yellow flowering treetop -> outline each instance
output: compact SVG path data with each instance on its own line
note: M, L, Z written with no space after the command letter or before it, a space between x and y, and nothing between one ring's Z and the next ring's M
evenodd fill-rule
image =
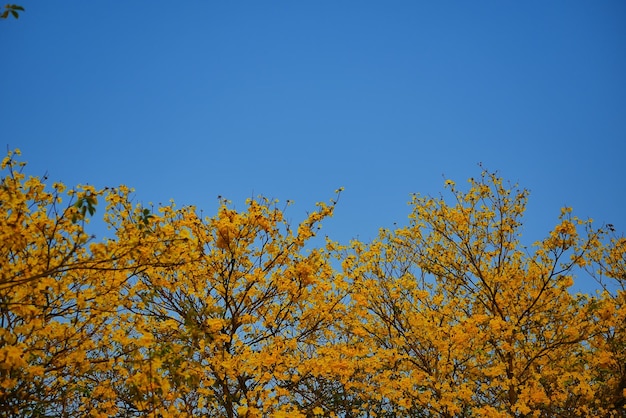
M359 243L350 269L361 295L356 301L353 328L356 342L370 348L371 361L359 387L376 404L386 403L395 414L403 416L607 416L615 405L598 396L598 388L605 383L589 365L597 354L590 348L590 341L596 341L598 303L587 297L570 293L574 274L593 257L602 232L589 230L589 223L571 216L569 209L564 209L554 230L532 248L524 248L519 242L527 192L516 188L508 189L496 175L484 172L479 180L470 179L469 192L460 192L452 182L447 182L452 200L414 196L409 226L392 231L382 230L380 238L366 247ZM611 245L612 260L624 260L623 251L615 256L615 247ZM604 323L613 331L615 323ZM589 232L580 236L581 227ZM623 400L623 393L615 398Z
M192 207L147 208L133 202L127 187L97 190L90 186L45 185L39 178L26 176L15 151L2 160L0 208L0 416L153 417L366 417L370 416L479 417L624 416L626 365L625 304L626 241L613 233L612 238L564 209L554 229L529 249L519 242L528 191L506 185L494 174L485 172L463 192L451 181L446 182L451 198L413 197L409 225L392 230L383 229L373 242L340 243L314 240L324 219L332 216L336 202L321 203L298 224L287 222L278 202L260 198L249 200L242 211L222 200L215 216L203 217ZM574 295L570 289L578 277L593 278L604 287L597 295ZM99 242L87 232L90 219L101 214L112 236Z

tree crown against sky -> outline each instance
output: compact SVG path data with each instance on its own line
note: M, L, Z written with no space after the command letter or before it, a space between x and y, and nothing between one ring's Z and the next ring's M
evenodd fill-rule
M290 224L278 202L262 198L250 199L240 211L223 201L215 216L204 217L193 207L161 206L155 209L136 204L127 187L96 189L88 185L71 188L26 175L15 153L10 153L2 162L3 175L0 187L0 412L25 416L304 416L526 417L543 416L623 416L625 401L626 240L607 228L597 228L565 208L553 229L530 249L518 241L528 192L487 171L470 180L467 190L448 180L443 197L413 196L408 225L380 231L379 236L368 242L339 243L327 238L320 246L313 241L323 221L333 215L337 201L321 203L298 224ZM114 236L100 241L88 233L90 218L101 215ZM596 294L573 294L572 283L587 278L595 279L605 287Z
M467 5L411 2L342 4L334 2L210 3L180 5L175 14L168 3L126 4L123 13L103 3L75 1L70 8L41 2L24 14L17 4L3 8L4 86L0 110L6 139L27 150L32 172L52 171L70 185L89 177L96 185L127 183L139 187L135 198L127 187L75 186L24 176L14 155L4 160L0 197L0 414L51 416L597 416L624 415L624 240L610 223L599 229L573 213L619 224L624 219L621 189L624 126L624 4L620 2L511 5L495 2ZM240 208L221 199L216 213L208 218L193 207L138 205L136 200L200 202L208 195L226 194L237 202L261 190L311 203L339 184L348 186L340 205L330 201L295 223L273 199L253 198ZM442 198L415 195L407 223L377 232L374 225L388 225L404 216L404 201L411 190L430 190L442 171L458 181L471 174L479 160L532 188L534 196L486 171L465 187L449 182ZM342 236L344 242L324 241L318 228L323 220L332 237ZM575 206L555 222L549 216L566 203ZM50 161L68 162L50 168Z

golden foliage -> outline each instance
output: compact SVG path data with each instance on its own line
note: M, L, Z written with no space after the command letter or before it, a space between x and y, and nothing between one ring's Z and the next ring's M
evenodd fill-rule
M174 203L151 210L133 202L128 187L97 190L90 186L67 187L26 176L15 152L3 159L0 205L0 414L7 416L145 417L286 417L343 416L487 417L624 416L626 383L626 240L592 228L591 222L577 219L567 207L546 237L528 249L521 244L522 218L529 193L485 171L462 192L453 181L446 181L450 199L413 196L408 226L382 232L373 242L340 244L327 239L321 246L314 240L323 220L332 216L336 201L320 205L301 222L292 226L275 200L251 199L241 211L223 200L214 217L201 217L193 207L175 208ZM112 238L97 241L86 232L100 204ZM605 289L595 296L571 293L575 279L593 276Z

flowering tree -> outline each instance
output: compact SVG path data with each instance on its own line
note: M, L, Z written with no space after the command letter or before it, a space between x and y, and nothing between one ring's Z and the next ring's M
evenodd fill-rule
M448 180L449 198L413 196L409 225L381 232L373 242L336 243L329 239L315 246L322 220L332 216L336 202L320 203L302 222L290 224L278 202L260 198L248 200L243 211L222 200L215 216L202 218L194 207L177 208L173 203L153 210L133 202L130 189L80 186L68 190L58 182L49 187L36 177L27 177L13 152L3 160L0 196L0 413L10 416L145 417L293 417L336 416L490 417L621 416L625 414L626 365L625 301L626 241L611 231L596 230L564 208L554 229L529 249L521 244L521 228L528 192L515 186L506 186L496 174L485 172L464 191ZM595 278L604 289L596 295L573 294L572 287L576 276ZM86 232L98 209L113 237L98 241Z
M116 369L126 408L141 414L171 414L175 416L255 416L264 414L292 416L314 410L316 400L298 396L299 389L327 360L317 348L330 338L337 322L342 317L345 289L332 268L324 251L314 248L305 251L306 242L313 236L322 219L331 215L334 205L322 204L293 230L284 220L283 212L271 200L248 200L246 211L238 212L224 202L214 218L200 219L191 207L178 211L163 207L161 221L168 229L166 236L179 238L176 243L162 240L163 247L185 259L184 263L176 268L158 266L142 272L130 294L128 311L133 317L123 320L132 322L132 329L145 334L132 342L137 348L131 362L121 363L121 373Z
M370 348L369 376L360 385L361 392L370 394L373 403L386 404L393 414L419 416L605 416L611 411L598 395L594 374L588 363L589 344L598 331L594 317L597 307L588 297L570 293L574 273L588 262L598 244L600 232L589 229L584 237L578 233L590 224L573 217L569 209L563 209L558 224L546 238L528 250L520 244L520 228L528 192L515 187L508 189L496 175L484 172L479 180L471 179L469 191L461 193L451 181L446 182L453 199L414 196L409 226L394 231L382 230L379 238L369 245L355 244L355 256L348 267L360 292L354 303L353 331L356 342ZM603 323L613 330L615 325Z

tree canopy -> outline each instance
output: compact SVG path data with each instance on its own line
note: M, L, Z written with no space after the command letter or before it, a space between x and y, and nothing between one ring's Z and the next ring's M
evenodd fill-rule
M0 192L0 415L98 417L393 417L549 417L626 416L626 241L610 226L597 228L565 207L551 232L529 248L519 238L529 192L485 170L464 189L447 180L447 194L438 197L413 195L408 225L381 231L371 242L314 240L323 221L332 216L340 192L328 203L321 203L300 223L290 224L279 202L261 197L249 200L241 211L223 199L215 216L203 217L195 207L178 208L173 204L154 208L135 203L128 187L97 189L87 185L71 187L26 175L17 150L3 158ZM90 219L101 214L113 237L99 240L88 233ZM572 287L576 280L595 280L600 290L594 294L574 294Z

